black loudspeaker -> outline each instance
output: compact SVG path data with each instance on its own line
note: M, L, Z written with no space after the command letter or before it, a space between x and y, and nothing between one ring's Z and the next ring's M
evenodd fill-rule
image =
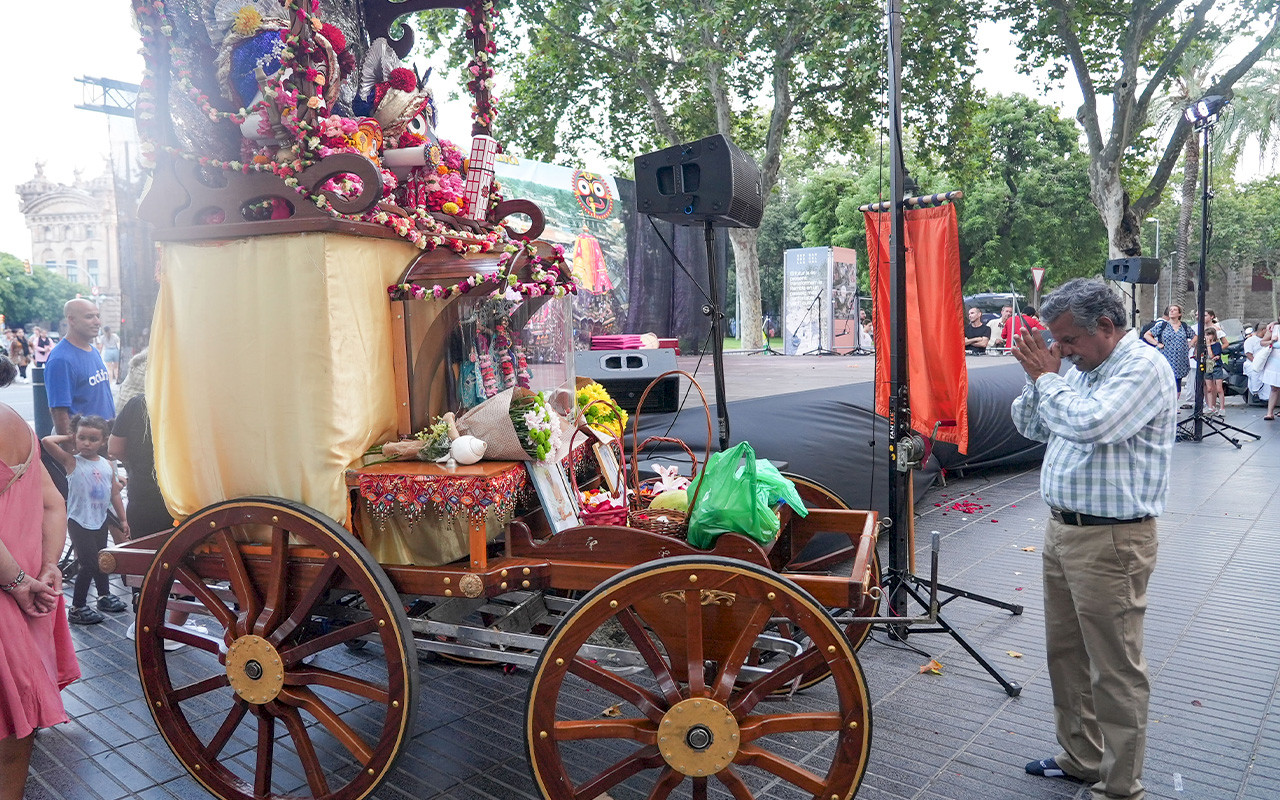
M1146 257L1129 257L1107 260L1103 277L1109 280L1140 284L1154 284L1159 281L1161 269L1161 263L1159 259Z
M717 226L755 228L761 221L763 205L760 171L754 160L730 142L726 136L719 134L693 142L679 145L634 158L636 200L639 212L679 225L700 225L708 221Z
M634 412L646 387L662 373L677 369L675 353L672 349L627 349L623 350L589 350L575 353L575 368L577 376L589 378L601 384L621 409ZM670 375L650 392L645 402L644 412L673 412L679 409L679 375Z

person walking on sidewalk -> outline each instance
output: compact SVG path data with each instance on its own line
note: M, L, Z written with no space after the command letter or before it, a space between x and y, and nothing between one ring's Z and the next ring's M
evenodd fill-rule
M1046 347L1039 330L1017 337L1013 352L1029 379L1010 411L1017 430L1030 439L1048 442L1041 474L1041 493L1051 510L1043 550L1046 644L1059 754L1026 764L1027 773L1049 777L1070 777L1091 783L1092 797L1141 799L1150 683L1142 646L1147 588L1158 555L1156 519L1163 512L1168 491L1176 422L1176 391L1168 360L1125 329L1126 311L1118 296L1099 279L1073 279L1050 295L1040 309L1055 343ZM1076 367L1061 376L1057 373L1064 359Z
M1195 339L1195 331L1182 320L1182 308L1175 304L1167 307L1162 318L1144 334L1144 339L1161 351L1170 365L1180 394L1182 387L1182 381L1190 371L1191 364L1189 359L1190 345Z

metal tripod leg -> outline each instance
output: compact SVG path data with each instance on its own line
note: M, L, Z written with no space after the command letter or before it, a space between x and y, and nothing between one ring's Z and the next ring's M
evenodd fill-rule
M895 625L892 619L888 621L890 636L903 641L908 633L947 633L982 667L1001 685L1010 697L1018 697L1022 689L1020 684L1009 679L993 664L959 631L948 622L939 610L935 615L937 627L923 628L913 628L908 625ZM882 590L886 598L893 596L893 590L899 586L906 592L923 608L930 609L929 602L918 590L919 578L909 574L891 575L885 578ZM1021 605L1005 603L988 597L938 585L938 589L950 592L952 596L937 604L939 608L957 597L962 597L1005 609L1016 615L1021 613L1023 609Z
M1212 418L1202 413L1198 416L1202 426L1202 436L1197 440L1194 433L1194 424L1197 419L1196 413L1177 423L1178 434L1184 440L1199 441L1204 439L1207 435L1218 435L1234 445L1237 449L1241 449L1242 445L1238 438L1233 437L1226 433L1225 428L1259 441L1260 435ZM1207 434L1203 433L1203 428L1209 428Z

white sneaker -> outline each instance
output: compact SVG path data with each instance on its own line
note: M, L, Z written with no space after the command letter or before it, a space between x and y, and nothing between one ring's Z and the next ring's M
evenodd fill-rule
M132 640L136 640L136 621L130 623L126 631L125 635L127 639Z

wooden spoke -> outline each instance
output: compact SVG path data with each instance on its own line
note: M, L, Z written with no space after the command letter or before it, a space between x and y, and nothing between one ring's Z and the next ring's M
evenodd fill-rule
M656 723L660 722L664 714L661 701L648 691L595 664L576 656L571 663L570 672L590 682L622 699L632 703L648 718Z
M741 718L750 712L756 704L773 692L785 686L815 667L825 664L825 660L822 654L816 647L810 646L800 654L791 658L768 675L754 682L730 704L730 709L736 717Z
M760 603L738 633L737 637L720 667L712 697L725 702L732 692L740 670L744 666L757 639L767 626L772 616L772 607L766 603Z
M713 795L741 800L757 800L745 773L748 766L768 772L768 784L790 783L782 792L824 800L853 797L865 771L870 730L869 702L864 679L839 627L811 595L765 566L708 555L660 559L628 569L600 584L567 613L551 634L535 669L526 712L527 753L540 796L552 800L595 800L603 794L666 800L707 800ZM586 659L568 657L616 619L627 635L657 686L636 683ZM777 688L789 686L812 669L834 667L835 709L747 716ZM748 677L743 668L752 663L762 635L774 625L813 644L792 657L776 656L759 666L777 668L760 678ZM735 756L695 753L681 731L702 720L707 725L721 725L727 708L734 718ZM582 684L568 680L567 672L641 709L633 718L581 718ZM638 742L639 750L580 783L570 769L593 763L610 763L628 740ZM716 663L714 676L702 665Z
M276 648L291 635L301 623L308 619L312 611L322 597L337 574L339 565L337 559L328 559L315 580L299 599L293 611L271 634L268 639Z
M220 640L208 634L201 634L183 626L177 626L167 623L160 631L161 638L178 642L215 655L220 655Z
M737 771L731 765L716 774L716 778L728 790L735 800L755 800L755 796Z
M270 568L267 590L263 599L263 607L253 626L253 633L258 636L265 637L278 625L286 613L289 568L288 561L289 548L288 543L288 531L276 525L271 531Z
M223 672L206 679L192 683L180 688L174 689L169 695L169 702L176 704L229 685L228 675Z
M347 675L322 668L312 666L286 672L283 683L287 686L321 685L359 696L384 705L390 703L390 695L385 687Z
M819 796L825 790L825 781L817 775L778 755L752 745L743 745L739 751L734 763L742 763L760 768L815 796Z
M309 734L300 715L293 708L280 708L280 716L291 736L299 759L302 763L309 787L315 796L324 797L330 795L330 790L324 769L320 762Z
M692 779L692 800L707 800L707 779L704 777L696 777Z
M655 745L640 749L617 761L587 783L581 785L572 795L577 800L593 800L628 778L646 769L650 769L663 764L663 760Z
M286 667L292 667L306 657L363 636L377 632L379 628L378 620L370 618L340 628L327 634L314 638L295 646L282 649L281 655Z
M214 762L241 723L249 709L249 704L238 696L233 699L232 708L214 736L203 750L204 757L207 761Z
M688 697L705 696L705 667L703 642L703 615L701 601L701 592L690 588L684 592L685 601L687 666Z
M372 757L373 749L365 742L363 738L334 712L332 708L306 687L283 688L278 697L279 702L304 709L319 721L362 765L366 765Z
M626 719L557 721L554 728L556 741L570 741L596 739L625 739L632 740L645 744L656 744L656 729L649 720L642 718L630 718Z
M678 685L668 666L666 661L645 629L639 617L632 608L626 608L617 615L617 619L634 644L652 673L664 698L669 706L677 703L683 699Z
M744 743L765 736L783 733L794 733L810 731L826 731L831 732L841 730L843 720L838 712L797 712L799 713L758 716L748 717L740 722L741 739Z
M275 762L305 771L305 783L287 795L294 800L354 800L373 797L411 731L416 714L418 673L414 641L396 587L358 539L332 519L299 503L268 497L248 497L219 502L190 516L162 541L143 583L138 608L138 673L149 701L147 705L163 737L186 770L220 800L283 800L284 772L274 781ZM276 681L283 670L283 687L261 706L226 688L235 680L218 667L202 673L171 669L193 656L166 659L161 646L169 639L209 653L193 658L225 664L234 643L253 634L267 642L245 642ZM380 641L382 665L369 661L370 673L347 674L338 667L303 664L304 659L363 637ZM226 631L223 636L205 636L166 621L170 597L191 593ZM357 621L315 636L309 621L337 585L351 597ZM248 544L235 541L239 528L263 530L268 544ZM240 756L240 737L256 738L256 749ZM366 731L363 722L373 716L380 722ZM244 727L250 713L256 721L253 732ZM293 743L277 750L277 737ZM301 767L292 766L295 751ZM226 579L230 589L217 588Z
M234 633L237 637L248 632L248 621L256 619L261 609L261 600L245 565L239 548L228 528L218 531L216 538L222 552L231 588L240 606L240 613Z
M255 778L254 784L255 796L266 797L270 792L271 788L274 757L274 719L261 710L256 713L258 719Z
M174 571L175 580L181 583L186 590L196 597L226 630L233 630L236 622L236 616L217 596L187 564L180 564Z
M670 795L674 788L684 781L684 775L667 766L647 796L647 800L666 800Z

